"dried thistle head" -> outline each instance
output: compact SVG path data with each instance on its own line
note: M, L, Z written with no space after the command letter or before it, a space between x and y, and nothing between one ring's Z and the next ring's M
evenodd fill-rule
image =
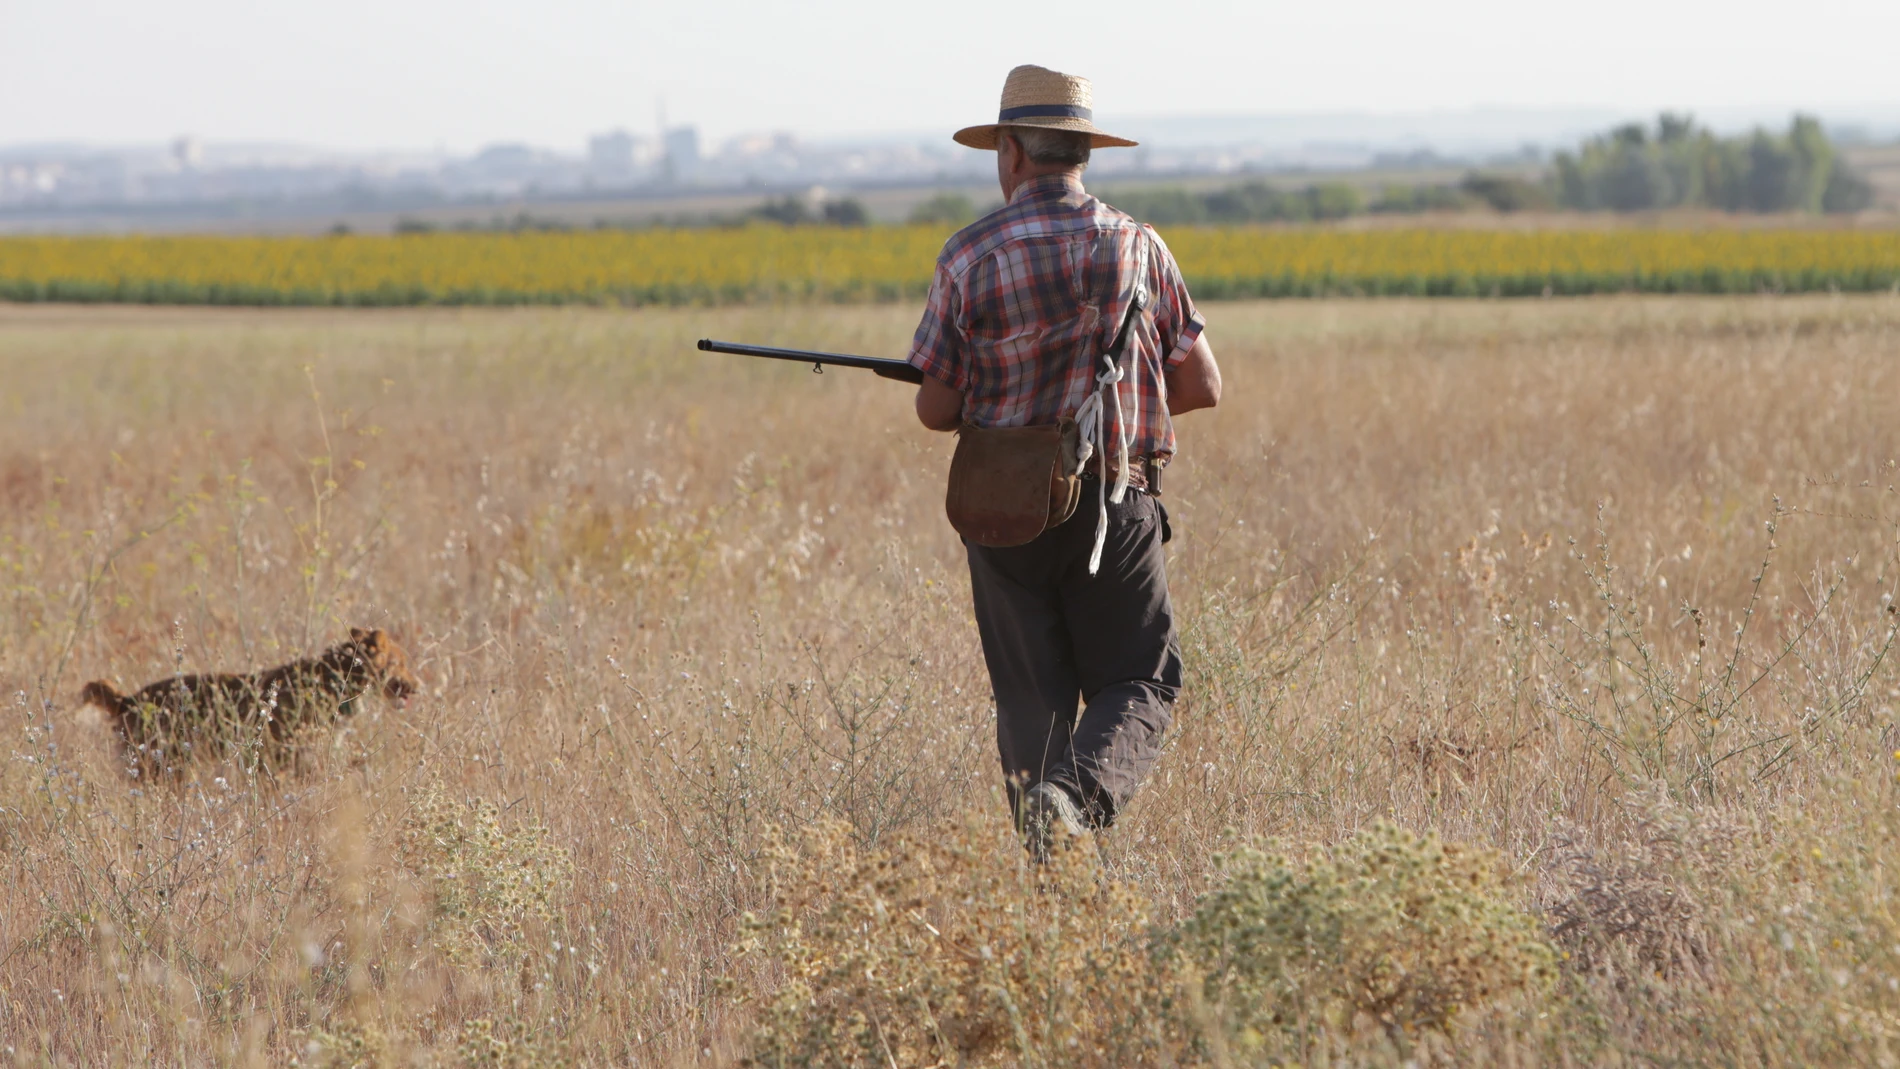
M1540 992L1554 977L1554 957L1535 918L1515 905L1498 857L1490 851L1422 836L1381 821L1311 858L1296 859L1279 850L1244 850L1224 859L1225 879L1166 940L1167 948L1200 977L1208 1009L1226 1022L1226 1031L1273 1050L1293 1048L1321 1029L1350 1033L1357 1021L1370 1020L1393 1034L1448 1031L1462 1011L1499 999Z
M425 881L433 893L432 932L435 946L449 961L460 964L520 956L519 938L530 921L552 921L572 878L573 867L567 851L553 843L546 828L530 824L505 827L498 807L487 799L453 800L433 788L419 797L401 827L401 855L407 868Z
M740 955L768 961L782 979L775 993L760 1003L750 1065L1020 1064L1038 1051L1061 1050L1073 1064L1143 1064L1169 1044L1164 1021L1143 1007L1166 1001L1170 981L1147 950L1150 920L1145 900L1129 886L1105 880L1086 846L1059 850L1047 866L1030 867L1014 837L970 823L938 836L899 836L868 850L855 845L848 825L823 822L793 837L774 830L766 854L772 913L746 917Z

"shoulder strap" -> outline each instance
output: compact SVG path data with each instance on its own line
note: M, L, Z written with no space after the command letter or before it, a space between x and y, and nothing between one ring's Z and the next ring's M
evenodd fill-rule
M1147 283L1150 243L1147 238L1147 227L1137 224L1136 240L1140 243L1134 279L1127 309L1109 349L1118 364L1123 363L1133 325L1149 300Z

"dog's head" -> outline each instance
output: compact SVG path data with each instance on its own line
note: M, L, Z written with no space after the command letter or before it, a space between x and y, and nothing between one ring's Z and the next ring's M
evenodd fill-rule
M356 649L375 679L379 681L384 695L391 700L404 701L420 689L420 684L409 668L406 652L388 633L381 629L351 628L351 645Z

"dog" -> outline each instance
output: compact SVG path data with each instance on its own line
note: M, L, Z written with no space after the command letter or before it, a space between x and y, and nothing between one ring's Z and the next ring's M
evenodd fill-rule
M354 713L357 700L374 689L392 701L403 702L420 688L402 647L384 630L352 628L349 640L325 650L322 654L252 674L187 674L156 682L128 695L104 681L88 682L81 692L81 703L99 706L110 718L136 774L145 768L176 773L182 761L223 756L252 748L275 770L295 757L297 735L307 728L325 726Z

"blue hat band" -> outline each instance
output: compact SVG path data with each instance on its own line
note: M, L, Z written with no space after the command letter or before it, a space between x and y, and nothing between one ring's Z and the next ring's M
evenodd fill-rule
M1014 120L1030 118L1074 118L1092 122L1092 109L1081 105L1068 105L1051 104L1047 105L1029 105L1000 109L998 123L1007 123Z

